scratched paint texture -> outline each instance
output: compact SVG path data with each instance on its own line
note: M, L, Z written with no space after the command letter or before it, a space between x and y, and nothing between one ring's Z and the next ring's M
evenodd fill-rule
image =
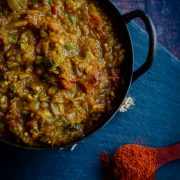
M156 27L158 36L158 41L164 45L171 52L179 59L180 59L180 1L178 0L114 0L117 2L115 3L120 3L120 5L121 9L125 12L129 12L136 9L141 9L147 12L151 17ZM141 22L140 25L142 25Z

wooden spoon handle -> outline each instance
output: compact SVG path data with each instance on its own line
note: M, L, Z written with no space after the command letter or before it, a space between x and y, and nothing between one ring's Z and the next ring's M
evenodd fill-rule
M156 148L158 153L157 158L157 163L158 163L157 167L159 167L171 161L175 160L180 159L180 143L167 147L163 148Z

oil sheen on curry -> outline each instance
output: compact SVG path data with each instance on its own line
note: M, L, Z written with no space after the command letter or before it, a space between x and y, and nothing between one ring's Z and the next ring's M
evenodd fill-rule
M117 96L121 91L123 84L123 79L121 71L125 52L114 31L111 20L95 1L89 0L5 0L1 0L0 3L0 138L11 138L15 139L16 143L21 143L30 146L60 146L71 142L84 136L90 128L92 128L96 122L101 121L102 115L111 113Z

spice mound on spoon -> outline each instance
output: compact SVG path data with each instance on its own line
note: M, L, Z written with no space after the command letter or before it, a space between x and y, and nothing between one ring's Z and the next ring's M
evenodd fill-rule
M131 144L123 146L118 149L113 156L112 160L110 160L109 154L105 153L104 152L101 156L101 161L102 165L106 171L106 179L113 179L124 180L151 180L155 179L155 173L158 168L163 165L170 161L178 159L180 159L180 143L175 145L163 148L154 148L146 147L134 144Z

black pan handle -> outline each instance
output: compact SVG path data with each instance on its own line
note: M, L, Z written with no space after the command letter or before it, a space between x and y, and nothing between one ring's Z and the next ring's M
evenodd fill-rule
M129 23L132 19L136 18L140 18L144 23L149 36L149 46L148 55L146 60L144 64L134 72L133 73L132 82L133 82L146 72L151 66L152 64L156 53L157 39L156 31L153 23L151 19L144 11L140 10L136 10L134 11L133 11L124 15L123 16L123 21L124 19L125 23Z

